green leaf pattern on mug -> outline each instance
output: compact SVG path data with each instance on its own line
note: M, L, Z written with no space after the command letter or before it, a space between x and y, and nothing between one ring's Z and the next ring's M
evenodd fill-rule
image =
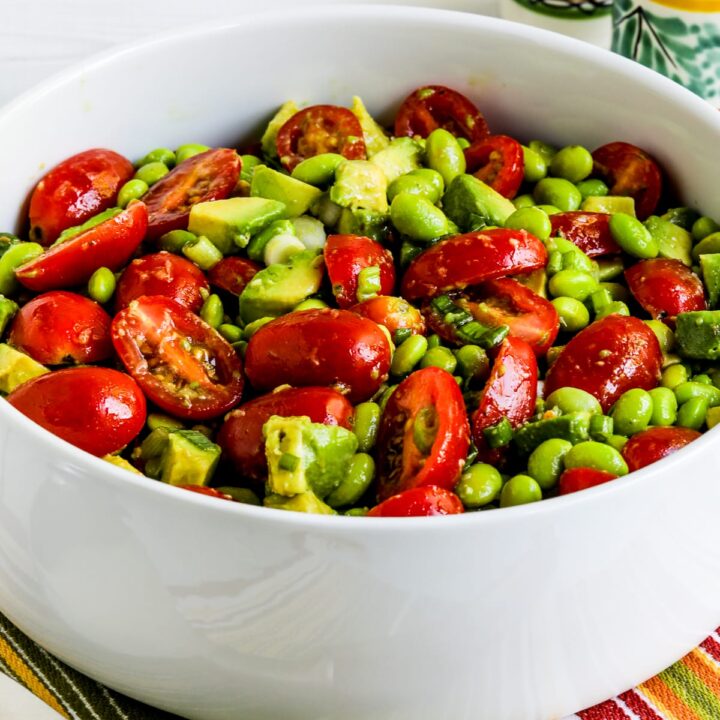
M514 0L517 4L539 13L561 18L580 19L596 18L610 13L612 9L612 0Z

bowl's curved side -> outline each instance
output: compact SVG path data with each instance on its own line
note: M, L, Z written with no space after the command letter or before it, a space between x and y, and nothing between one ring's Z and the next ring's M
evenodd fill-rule
M714 436L626 480L578 496L479 517L373 522L343 518L318 520L220 503L132 480L50 437L0 402L0 608L24 629L69 663L121 691L191 718L368 718L548 720L592 704L658 671L700 640L719 620L720 486L713 477L720 455ZM289 96L305 102L345 102L357 92L374 111L389 113L411 88L424 83L446 83L466 92L486 110L492 127L529 137L596 144L620 138L642 144L662 160L687 192L686 201L720 216L720 201L712 185L716 166L710 153L720 131L716 115L680 88L625 61L570 40L485 18L430 11L374 7L286 13L196 35L181 35L115 56L27 97L0 115L0 155L16 174L0 173L0 225L12 223L27 191L45 166L89 145L107 145L136 157L152 146L186 142L231 143L248 136ZM518 58L525 58L523 76L517 76Z

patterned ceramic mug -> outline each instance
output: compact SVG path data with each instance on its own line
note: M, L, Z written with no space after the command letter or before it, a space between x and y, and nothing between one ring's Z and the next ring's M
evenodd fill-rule
M667 76L716 105L720 107L720 0L615 0L613 15L613 32L612 49L645 65Z

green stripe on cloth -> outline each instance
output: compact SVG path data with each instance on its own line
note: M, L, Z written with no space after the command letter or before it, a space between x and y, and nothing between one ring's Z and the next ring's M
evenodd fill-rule
M667 685L678 696L704 720L718 720L720 716L720 701L698 677L680 661L658 675Z

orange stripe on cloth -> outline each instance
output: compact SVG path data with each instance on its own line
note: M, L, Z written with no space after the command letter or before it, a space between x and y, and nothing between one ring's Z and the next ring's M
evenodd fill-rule
M720 667L706 656L706 655L701 649L696 649L683 658L682 662L702 681L715 696L720 697Z
M657 676L638 686L638 690L649 698L658 709L668 716L668 720L703 720Z

